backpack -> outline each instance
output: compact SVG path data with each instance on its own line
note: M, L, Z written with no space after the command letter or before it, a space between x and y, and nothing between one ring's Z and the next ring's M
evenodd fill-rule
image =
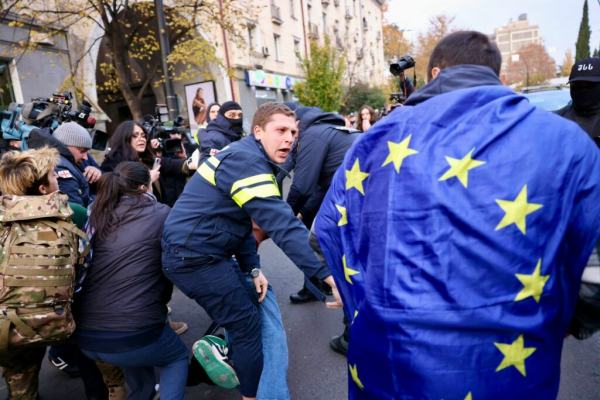
M1 197L0 216L0 353L15 347L30 345L47 346L68 338L73 333L75 326L71 310L71 301L74 289L76 264L82 263L89 249L80 253L79 238L87 240L86 235L73 224L71 217L73 213L68 204L67 195L58 192L42 196L22 196L6 195Z

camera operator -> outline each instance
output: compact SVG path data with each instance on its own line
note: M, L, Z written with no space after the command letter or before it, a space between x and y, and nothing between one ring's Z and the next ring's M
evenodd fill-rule
M398 87L400 92L404 93L404 98L407 99L413 93L414 89L413 84L408 76L405 76L405 72L404 70L399 73L398 78L399 76L399 83Z
M176 174L166 179L162 180L162 186L164 190L164 195L165 199L164 203L172 207L182 192L187 182L188 176L183 174ZM160 143L158 139L151 139L151 145L157 156L164 160L165 158L173 160L187 160L192 154L195 149L193 147L188 141L181 141L181 149L177 152L164 151L161 147ZM170 132L169 135L170 139L182 140L181 132Z
M397 62L392 62L389 69L390 73L395 76L398 76L399 80L399 91L402 97L406 100L412 94L414 90L413 84L409 77L405 76L405 70L409 69L414 68L415 62L412 56L408 55L404 55L399 58ZM412 77L416 80L416 74ZM398 96L398 94L392 94L392 98L394 95Z

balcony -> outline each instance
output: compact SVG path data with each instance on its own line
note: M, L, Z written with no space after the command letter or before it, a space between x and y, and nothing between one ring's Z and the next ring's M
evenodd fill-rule
M281 12L280 7L276 6L274 3L271 3L270 8L271 6L271 10L272 22L280 26L283 22L281 18Z
M321 2L323 6L323 7L327 7L330 3L330 0L321 0Z
M265 62L265 57L262 52L257 51L253 49L252 48L249 52L249 64L256 68L262 68Z
M309 22L308 27L308 31L309 29L308 35L309 39L319 40L319 32L318 27L316 24Z
M352 9L351 7L347 6L345 12L345 16L346 20L351 20L353 18L353 14Z

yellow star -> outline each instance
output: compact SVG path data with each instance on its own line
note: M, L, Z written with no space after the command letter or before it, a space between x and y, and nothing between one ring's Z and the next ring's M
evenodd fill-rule
M390 163L393 162L395 168L398 173L402 164L403 160L407 157L418 153L418 151L408 148L412 133L407 138L400 142L396 143L388 141L388 145L390 153L387 157L382 166L385 166Z
M514 223L523 234L526 235L526 217L527 215L536 211L543 207L543 204L529 203L527 201L527 185L524 186L514 201L500 200L496 200L499 206L504 210L506 214L495 229L497 231Z
M526 376L525 361L530 355L536 351L536 348L524 348L524 341L522 333L512 344L498 343L494 343L497 348L503 353L504 357L501 363L496 370L496 373L508 367L513 366L524 376Z
M464 400L472 400L472 394L470 391L465 398Z
M347 178L346 187L346 191L354 187L362 194L365 195L362 182L371 174L360 171L359 159L357 158L351 170L346 170L346 180Z
M347 212L345 207L335 204L335 206L340 213L341 213L341 217L338 223L338 226L342 226L347 224L348 223L347 216Z
M522 283L524 287L517 295L514 301L518 301L523 300L531 296L539 303L540 298L543 292L544 286L547 281L550 277L550 275L542 276L540 275L541 271L541 258L539 260L533 274L529 275L523 274L515 274L517 278Z
M444 181L453 177L457 177L466 189L467 188L468 182L468 171L486 163L484 162L472 159L471 156L475 149L474 147L468 154L461 159L457 159L446 156L446 160L451 165L450 169L446 171L439 181Z
M343 266L345 278L350 284L354 284L353 283L350 278L350 276L355 275L359 273L359 271L353 270L347 267L345 255L344 255L342 260L343 262Z
M353 366L349 365L349 369L352 377L352 380L357 384L360 389L364 389L364 386L360 380L358 376L357 370L357 366L356 364Z
M355 311L353 320L351 324L353 324L356 318L359 313L356 309Z

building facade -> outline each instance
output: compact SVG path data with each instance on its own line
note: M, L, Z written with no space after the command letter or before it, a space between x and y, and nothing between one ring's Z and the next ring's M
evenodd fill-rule
M69 60L69 46L67 38L67 32L56 28L51 35L31 33L42 28L32 20L18 16L12 13L6 13L0 25L0 111L6 110L11 102L23 103L28 102L33 98L44 97L52 97L52 93L58 91L64 81L70 75Z
M360 81L376 85L384 82L387 66L384 59L382 33L382 0L241 0L235 3L245 16L242 27L245 45L228 37L222 29L215 28L215 24L200 24L196 34L215 44L217 56L230 71L214 63L206 67L214 78L214 82L202 82L206 71L198 71L198 76L188 81L177 81L174 85L178 99L180 115L190 122L190 92L196 91L196 86L208 84L213 99L220 103L230 100L238 101L244 109L244 128L248 131L255 110L266 101L295 101L293 85L304 77L298 57L309 57L309 40L314 39L323 43L326 34L334 45L347 53L347 69L346 84L352 84ZM11 16L0 23L0 96L0 109L13 101L21 103L30 101L34 97L49 97L73 73L86 98L94 105L98 128L105 128L109 134L121 121L132 118L126 102L118 96L112 99L103 92L103 79L102 65L107 63L107 50L102 20L85 19L45 41L44 37L32 38L30 34L36 27L10 25ZM141 100L143 114L153 114L156 103L165 103L165 87L159 82L147 88ZM21 41L38 40L40 45L33 51L18 55L11 55L10 49ZM147 73L143 64L131 58L130 67L139 78ZM132 91L141 89L132 85Z
M517 52L523 47L533 43L543 45L543 41L539 34L539 25L530 25L527 19L527 14L521 14L516 21L509 21L509 23L499 28L495 28L492 38L498 46L502 56L502 71L505 71L506 67L511 56Z
M298 56L305 58L309 56L309 40L314 39L323 44L326 34L330 39L332 44L346 51L347 61L346 85L360 81L376 85L384 83L386 66L384 58L382 34L382 0L263 0L261 1L248 1L255 13L246 19L246 48L231 48L232 66L235 70L235 78L232 78L232 96L241 104L248 119L245 123L245 127L249 128L250 120L257 107L268 101L297 101L292 88L296 81L303 78L303 72Z

